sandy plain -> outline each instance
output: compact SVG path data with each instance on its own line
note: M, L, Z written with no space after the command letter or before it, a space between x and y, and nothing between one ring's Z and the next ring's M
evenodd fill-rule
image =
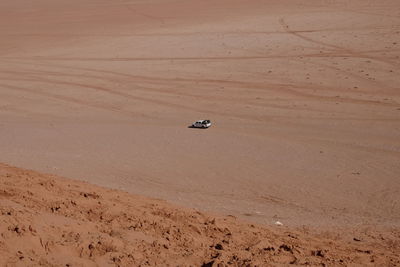
M253 0L185 1L161 0L135 1L77 0L65 1L35 0L0 1L0 162L48 173L71 177L98 185L164 200L191 208L233 216L262 224L273 224L278 220L289 226L331 227L360 226L399 227L400 216L400 4L395 0L373 1L335 1ZM206 130L188 129L193 120L211 118L214 127Z

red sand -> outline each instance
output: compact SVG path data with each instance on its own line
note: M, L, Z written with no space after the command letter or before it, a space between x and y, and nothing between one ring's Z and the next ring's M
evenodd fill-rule
M377 229L371 228L353 230L324 232L316 233L309 229L292 229L277 226L268 228L239 221L232 216L228 217L215 216L188 209L174 207L161 200L146 199L119 191L107 189L76 181L0 165L0 266L146 266L150 265L197 266L204 264L223 266L229 263L238 266L295 265L331 265L394 266L400 264L400 234L394 229Z
M76 178L98 185L165 200L179 205L224 215L231 215L265 225L272 225L278 220L291 227L307 226L324 230L333 227L400 227L400 6L399 1L334 0L330 1L304 0L222 0L214 1L176 0L116 1L96 0L35 0L0 1L0 162L38 171ZM211 119L214 126L207 130L197 130L186 128L197 119Z

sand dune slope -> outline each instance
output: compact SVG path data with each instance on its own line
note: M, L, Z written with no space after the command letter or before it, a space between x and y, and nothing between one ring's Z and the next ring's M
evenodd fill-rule
M139 197L123 192L104 188L77 181L20 169L0 164L0 266L89 266L178 265L213 266L231 264L241 266L256 265L260 266L286 264L350 264L394 266L400 264L399 250L400 242L399 232L394 229L382 231L371 230L355 231L343 231L341 236L336 232L312 234L310 229L292 230L277 226L268 228L239 221L233 217L216 217L193 210L180 208L168 204L164 201Z

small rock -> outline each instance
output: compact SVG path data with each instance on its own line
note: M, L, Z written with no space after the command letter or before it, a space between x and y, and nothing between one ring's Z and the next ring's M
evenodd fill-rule
M204 263L203 262L202 267L212 267L214 263L214 261L209 261L211 262Z
M279 226L283 226L283 223L279 222L281 221L277 221L276 220L275 225Z
M283 244L278 248L285 250L283 251L287 251L292 252L292 248L285 244Z
M373 252L370 250L364 250L356 249L357 252L368 254L371 254Z
M321 250L314 250L316 251L312 251L312 256L315 256L324 257L324 252Z
M275 251L275 248L273 247L267 247L263 249L266 251Z
M216 244L215 247L215 249L219 250L223 250L223 246L220 244Z

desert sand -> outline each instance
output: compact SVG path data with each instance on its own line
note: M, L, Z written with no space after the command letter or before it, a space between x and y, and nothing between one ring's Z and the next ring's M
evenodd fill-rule
M359 230L317 233L307 228L296 229L279 226L272 228L239 221L233 216L216 216L185 208L172 206L163 201L134 196L125 192L103 188L85 183L16 168L1 164L0 169L0 266L7 266L189 266L279 266L291 264L302 265L320 265L396 266L400 264L399 248L400 242L400 233L394 229L378 229Z
M36 0L0 1L0 162L45 173L68 177L132 194L165 200L176 205L271 226L277 221L293 229L304 226L322 230L345 227L400 229L400 7L398 0L371 1L367 0L253 0L203 0L114 0ZM197 119L210 119L214 125L208 130L189 129L189 125Z

